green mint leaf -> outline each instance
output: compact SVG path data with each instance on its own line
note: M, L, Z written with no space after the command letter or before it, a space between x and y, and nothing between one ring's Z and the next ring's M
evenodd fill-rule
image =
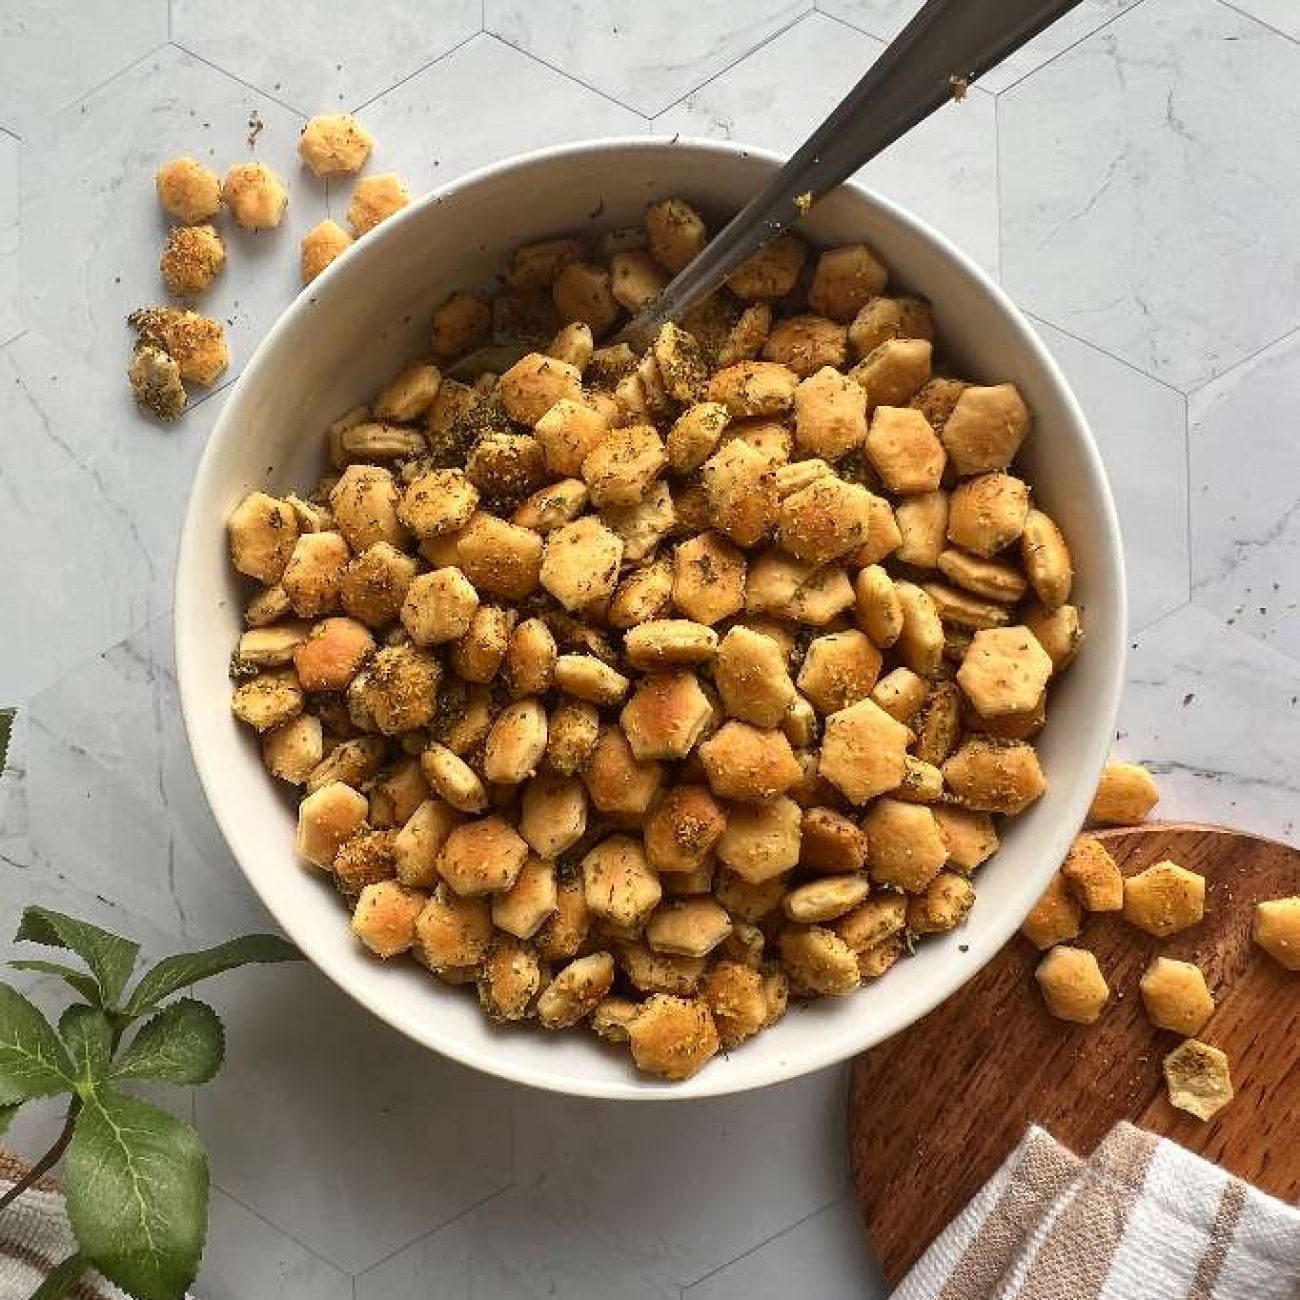
M94 925L42 907L28 907L23 914L16 938L71 950L84 960L99 983L103 1004L110 1007L115 1005L130 975L139 951L139 945Z
M220 1019L208 1004L185 997L169 1004L144 1023L113 1066L112 1075L116 1078L158 1079L179 1084L202 1084L211 1080L219 1070L224 1056L224 1033Z
M151 1010L172 994L196 982L249 963L268 963L301 960L303 956L294 946L278 936L267 934L253 934L234 939L210 949L164 958L142 976L126 1006L126 1011L132 1015L139 1015Z
M23 1102L15 1102L10 1104L0 1105L0 1136L4 1136Z
M177 1300L196 1276L205 1238L209 1182L206 1157L197 1134L188 1124L151 1105L102 1085L90 1092L77 1119L67 1155L67 1211L80 1249L103 1274L139 1300Z
M30 1300L61 1300L70 1293L90 1266L90 1262L82 1253L78 1252L65 1259L53 1269L40 1286L32 1295Z
M38 1009L12 986L0 983L0 1104L8 1104L30 1098L52 1095L70 1090L75 1076L75 1069L55 1031Z
M12 730L12 726L15 716L15 710L11 708L0 709L0 774L4 769Z
M100 998L99 985L93 977L65 964L37 959L21 959L8 962L13 969L57 976L63 979L75 990L92 1005L98 1005Z
M59 1031L74 1063L80 1081L90 1085L104 1076L112 1054L112 1025L103 1010L78 1004L66 1009L59 1021Z

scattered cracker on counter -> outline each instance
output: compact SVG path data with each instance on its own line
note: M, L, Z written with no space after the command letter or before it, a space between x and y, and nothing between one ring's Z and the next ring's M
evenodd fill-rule
M1040 987L1049 1013L1059 1019L1090 1025L1097 1021L1110 996L1110 990L1093 953L1061 943L1045 955L1035 969L1034 976Z
M369 156L374 144L373 138L357 120L348 113L313 116L306 125L300 137L297 149L302 160L317 177L324 177L353 174L360 170Z
M390 216L410 203L410 194L401 180L395 173L382 173L362 178L355 187L347 211L347 219L354 236L359 238Z
M327 219L320 222L304 235L301 242L300 263L301 280L304 285L309 284L354 243L353 237L335 222Z
M1051 879L1047 887L1021 925L1021 933L1040 949L1046 949L1078 936L1082 928L1082 911L1080 903L1064 875L1059 871Z
M166 163L156 174L156 188L161 205L170 216L185 224L195 224L208 221L217 214L222 205L221 183L217 174L187 155Z
M1199 923L1204 916L1205 878L1167 859L1124 879L1123 915L1126 921L1145 932L1162 938Z
M1082 907L1089 912L1121 911L1124 903L1124 885L1122 873L1113 858L1101 842L1092 836L1080 835L1073 843L1060 872Z
M1199 1032L1213 1015L1215 1003L1200 969L1194 963L1156 956L1141 977L1140 990L1147 1016L1154 1026L1190 1036Z
M238 224L247 230L254 231L275 228L281 223L289 202L288 190L281 179L267 166L257 161L232 165L222 185L222 197Z
M150 344L141 344L135 351L128 369L128 376L136 401L141 407L160 421L169 422L178 418L185 408L187 399L178 363L161 348Z
M160 261L160 273L169 291L180 297L198 296L210 288L224 267L226 255L224 245L216 229L210 224L174 226L169 233Z
M1170 1103L1204 1121L1209 1119L1232 1100L1234 1095L1227 1057L1221 1050L1194 1039L1189 1039L1165 1057L1163 1066Z
M1286 969L1294 971L1300 970L1300 895L1259 902L1256 906L1252 934L1255 943Z
M168 307L139 308L130 314L127 321L137 332L140 343L158 347L176 360L182 380L210 387L230 363L222 323L196 312Z
M1088 815L1088 821L1095 824L1124 825L1142 822L1159 801L1159 793L1152 775L1138 764L1110 762L1103 769Z

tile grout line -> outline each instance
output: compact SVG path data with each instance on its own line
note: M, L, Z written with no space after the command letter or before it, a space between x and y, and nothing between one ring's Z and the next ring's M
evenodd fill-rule
M1134 625L1129 628L1130 637L1140 638L1166 619L1195 604L1193 598L1189 595L1167 610L1140 625Z
M721 68L653 114L647 115L652 124L658 119L682 104L688 99L730 72L740 64L804 22L819 11L813 9L809 9L796 15L788 22Z
M211 1185L254 1217L280 1235L293 1242L313 1257L344 1276L355 1276L339 1264L323 1255L292 1232L274 1222L263 1213L219 1183L213 1180Z
M1018 87L1030 78L1049 67L1062 57L1106 30L1114 24L1139 10L1146 0L1136 0L1133 4L1115 14L1057 52L1040 64L1029 70L996 92L1000 96Z
M699 1285L739 1262L749 1257L847 1199L850 1193L848 1187L833 1199L816 1207L802 1217L780 1229L767 1238L750 1247L732 1259L718 1265L682 1286L683 1297Z
M55 108L43 115L48 119L75 108L168 47L170 42L164 41L142 54L80 94L63 106Z
M1139 627L1134 626L1129 629L1130 642L1127 648L1130 653L1137 648L1132 642L1145 636L1161 624L1189 607L1199 608L1190 596L1188 598ZM1219 617L1211 611L1201 610L1210 614L1217 619Z
M1254 14L1242 9L1232 0L1218 0L1221 4L1249 22L1255 23L1278 36L1295 44L1300 44L1300 39L1279 28Z
M412 1237L379 1259L368 1265L358 1273L353 1274L354 1281L369 1274L413 1246L440 1233L515 1188L518 1184L513 1177L507 1183L434 1226Z
M483 34L485 38L513 51L607 101L645 120L651 120L646 114L523 47L515 44L510 40L496 32L485 29Z
M816 0L813 12L856 32L887 44L893 40L894 36L876 32L836 13L821 8L821 0Z
M481 29L471 33L446 50L405 76L366 99L349 111L353 113L359 113L376 103L385 96L423 74L450 57L480 36L488 34Z
M177 41L171 40L167 45L249 91L266 99L305 121L309 115L290 103L248 81Z
M1271 340L1234 363L1226 369L1210 376L1193 387L1180 391L1185 397L1192 398L1231 375L1239 369L1251 363L1273 348L1284 343L1300 334L1300 324L1287 330L1282 334Z
M1132 372L1152 381L1179 397L1186 397L1185 391L1159 376L1142 369L1139 365L1100 346L1096 343L1069 330L1048 317L1040 314L1016 301L1017 308L1032 320L1045 325L1061 333L1073 341L1102 355L1121 365Z

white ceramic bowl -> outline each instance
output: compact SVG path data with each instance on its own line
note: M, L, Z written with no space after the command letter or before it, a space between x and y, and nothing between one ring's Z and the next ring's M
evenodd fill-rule
M1057 367L1018 310L972 262L919 220L859 186L847 186L816 204L803 233L825 246L861 240L876 248L899 283L933 301L940 340L965 377L1017 383L1036 418L1023 463L1040 501L1059 520L1072 546L1087 638L1080 656L1055 691L1039 751L1052 788L1038 804L1008 827L1000 853L979 873L977 902L965 927L927 942L878 983L851 996L794 1008L773 1028L682 1085L637 1077L625 1052L607 1049L592 1034L493 1029L466 992L443 987L413 963L380 964L350 934L345 910L327 881L295 860L293 802L261 767L257 745L229 714L228 658L241 626L242 584L228 564L224 526L229 511L249 490L302 488L320 472L323 430L333 418L370 395L402 363L427 349L430 310L449 289L491 281L508 249L555 233L632 224L652 197L683 194L716 221L738 209L781 162L775 155L720 143L632 138L546 150L486 168L433 193L383 224L297 298L257 350L231 393L195 478L182 539L176 590L176 654L182 706L195 761L214 814L240 866L280 925L329 978L392 1026L436 1051L487 1072L560 1092L625 1099L701 1097L765 1086L845 1059L907 1027L971 977L1009 937L1061 859L1083 817L1111 738L1123 668L1125 603L1118 524L1099 456L1082 414Z

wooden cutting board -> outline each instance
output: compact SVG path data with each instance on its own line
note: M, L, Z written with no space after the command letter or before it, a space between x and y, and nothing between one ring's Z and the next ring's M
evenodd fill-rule
M1127 876L1165 858L1203 874L1207 881L1206 917L1200 924L1161 942L1127 925L1117 914L1091 916L1078 943L1094 952L1112 990L1112 1002L1094 1026L1076 1026L1048 1017L1031 974L1041 954L1018 935L967 985L915 1026L868 1052L855 1062L849 1100L849 1141L855 1184L869 1241L890 1282L895 1284L1015 1147L1029 1123L1038 1123L1078 1154L1086 1154L1122 1118L1172 1139L1287 1201L1300 1200L1300 973L1288 972L1250 941L1254 905L1267 898L1300 894L1300 850L1225 829L1186 825L1155 825L1099 833ZM1199 1037L1227 1052L1237 1096L1207 1124L1171 1107L1166 1098L1161 1059L1182 1040L1146 1021L1138 988L1141 973L1155 954L1197 962L1219 1006Z

